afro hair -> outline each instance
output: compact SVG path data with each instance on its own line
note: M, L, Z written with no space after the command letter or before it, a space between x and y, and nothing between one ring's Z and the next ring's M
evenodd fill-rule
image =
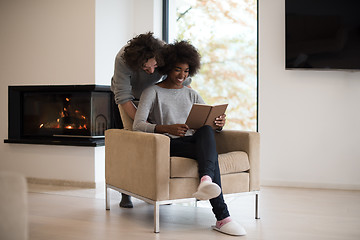
M184 64L185 63L189 65L189 76L195 75L199 70L201 65L200 61L201 57L197 49L191 44L187 41L177 41L172 44L168 44L163 48L162 53L162 58L164 62L163 65L159 67L159 72L162 74L169 74L171 70L175 67L175 65L180 63Z

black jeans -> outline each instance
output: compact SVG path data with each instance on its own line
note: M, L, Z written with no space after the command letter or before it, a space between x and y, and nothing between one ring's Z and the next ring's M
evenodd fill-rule
M214 131L211 127L206 125L197 130L193 136L188 136L177 138L171 139L170 144L170 156L176 156L190 158L195 159L198 163L199 176L200 178L205 175L211 176L213 182L217 184L221 187L220 171L218 161L218 154L216 150L216 144L214 135ZM212 210L215 216L218 221L223 219L229 216L229 214L226 203L224 201L223 195L222 193L217 197L209 200L212 206Z

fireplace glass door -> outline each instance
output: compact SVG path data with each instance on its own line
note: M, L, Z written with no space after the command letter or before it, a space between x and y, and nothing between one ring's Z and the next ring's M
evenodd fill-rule
M104 136L104 132L110 123L108 117L110 115L109 94L98 92L55 93L51 92L28 92L23 95L23 137L46 136L61 136L84 137L89 137Z
M23 118L23 136L45 136L68 135L91 135L89 127L90 105L88 101L90 98L89 93L65 94L41 93L32 92L28 93L24 93Z

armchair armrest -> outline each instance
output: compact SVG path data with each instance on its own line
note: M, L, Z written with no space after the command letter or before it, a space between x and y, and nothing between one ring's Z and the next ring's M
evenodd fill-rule
M106 183L116 187L136 194L154 200L166 200L169 196L170 156L170 140L166 135L149 133L130 131L118 129L110 129L105 132L105 175Z
M250 191L260 190L260 134L257 132L248 131L230 130L224 130L215 134L217 145L217 150L219 154L228 152L237 151L243 151L247 153L249 158L250 168L249 172L250 174Z

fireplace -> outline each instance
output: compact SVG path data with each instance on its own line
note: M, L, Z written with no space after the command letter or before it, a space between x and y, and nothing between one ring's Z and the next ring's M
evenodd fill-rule
M47 85L45 86L9 86L8 91L9 95L8 112L9 119L8 134L8 139L5 140L6 143L20 143L62 145L85 146L104 146L104 134L105 130L113 127L113 96L109 86L93 85Z

